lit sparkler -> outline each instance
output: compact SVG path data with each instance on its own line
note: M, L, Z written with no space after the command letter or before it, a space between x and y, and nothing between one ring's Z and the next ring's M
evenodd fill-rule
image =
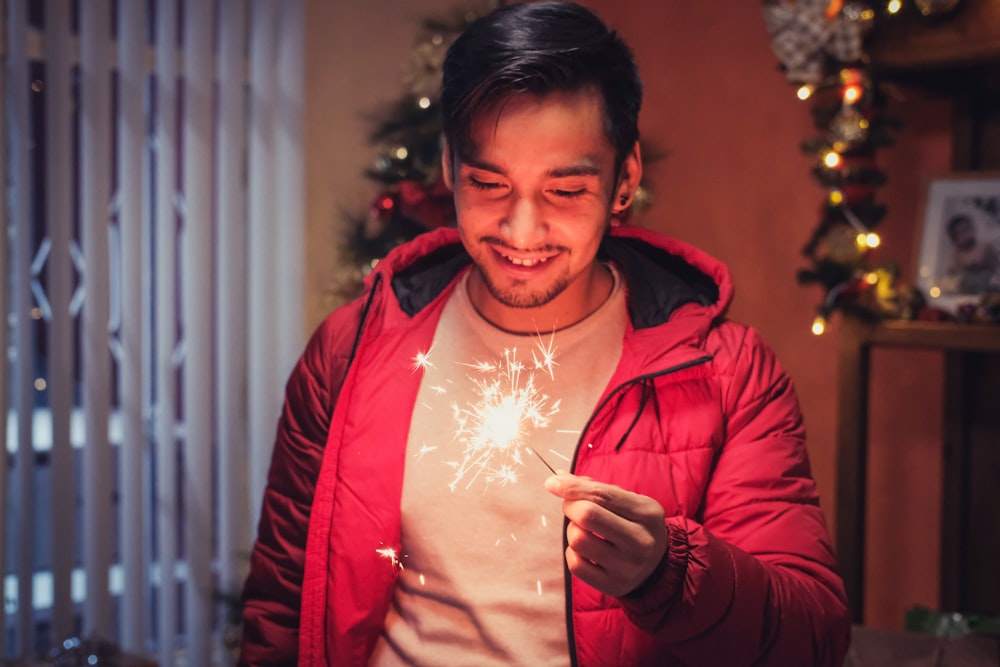
M529 369L518 358L516 348L504 350L504 358L492 362L475 360L467 365L473 369L472 381L475 400L470 400L464 407L453 403L454 416L457 426L454 439L464 445L462 461L449 462L455 468L455 475L449 487L454 491L460 482L467 480L466 489L482 474L487 484L496 483L502 486L517 482L517 467L523 466L522 449L528 449L524 439L530 429L546 428L550 423L551 417L559 411L560 400L550 401L549 397L538 390L535 380L535 370L543 370L552 375L555 353L552 339L546 346L539 339L537 352L532 352L534 368Z

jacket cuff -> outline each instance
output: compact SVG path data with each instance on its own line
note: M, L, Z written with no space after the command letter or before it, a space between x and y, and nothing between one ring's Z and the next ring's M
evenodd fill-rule
M667 549L661 561L650 577L635 590L618 599L620 605L631 622L643 630L654 631L661 627L683 586L687 571L690 551L687 532L679 527L668 524L666 526L668 537Z

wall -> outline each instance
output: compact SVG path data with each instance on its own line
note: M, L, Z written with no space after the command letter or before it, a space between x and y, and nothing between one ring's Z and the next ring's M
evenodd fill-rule
M456 7L462 7L461 0L369 0L306 0L306 89L305 93L306 161L306 211L307 241L305 251L306 271L305 330L311 332L331 309L341 301L335 291L343 276L337 261L344 225L344 215L366 211L375 194L374 186L361 173L375 161L376 154L366 140L372 125L365 119L403 94L403 62L416 41L421 20L430 16L450 16Z
M666 157L646 167L656 204L640 223L690 241L729 264L738 288L731 315L760 329L796 383L809 431L809 453L830 527L834 520L837 321L826 336L816 337L808 331L821 293L796 285L794 272L804 264L798 252L814 226L823 194L809 174L811 163L797 148L813 132L807 105L796 99L770 50L758 2L681 2L677 0L586 0L633 44L647 88L641 126L644 142L666 152ZM311 234L307 252L307 323L310 330L336 301L327 291L336 269L335 251L339 208L366 206L374 190L359 174L374 157L358 115L400 95L399 67L415 35L416 19L462 6L461 0L349 2L310 1L309 6L307 121L309 136L307 213ZM936 606L940 405L940 360L930 353L877 352L873 361L870 551L867 620L874 625L899 628L904 610L916 602ZM898 144L881 161L891 180L881 195L891 212L881 228L885 253L910 268L921 195L927 177L948 168L948 102L926 99L910 91L899 91L893 106L907 124Z

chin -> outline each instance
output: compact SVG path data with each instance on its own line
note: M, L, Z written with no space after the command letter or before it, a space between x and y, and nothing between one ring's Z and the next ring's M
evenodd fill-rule
M552 302L565 289L565 285L560 283L547 290L530 290L522 288L500 289L491 281L487 280L486 285L489 292L494 299L506 307L521 309L528 309L542 307Z

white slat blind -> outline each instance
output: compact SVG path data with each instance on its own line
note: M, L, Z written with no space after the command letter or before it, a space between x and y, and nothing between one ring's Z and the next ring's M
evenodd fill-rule
M182 322L186 349L183 376L183 403L185 434L183 451L184 553L189 572L185 595L185 621L189 635L188 658L192 664L208 664L210 651L207 633L198 630L212 626L212 539L205 539L212 534L212 506L213 384L212 340L213 222L212 208L214 128L212 113L212 69L205 64L212 62L212 8L209 3L187 2L184 14L184 67L183 186L184 208L181 256Z
M8 491L7 436L9 392L6 372L8 363L10 340L7 314L10 310L8 291L10 282L5 268L11 265L10 259L9 238L10 223L7 203L4 197L0 196L0 433L3 437L4 447L0 452L3 456L3 463L0 467L0 575L8 572L6 519L8 510L7 495ZM0 12L0 91L6 91L6 68L2 65L6 60L8 35L6 12ZM0 105L0 156L7 155L6 116L6 105ZM5 646L6 604L0 604L0 656L5 655ZM6 159L0 157L0 189L6 190L8 180ZM0 592L4 592L3 576L0 577Z
M112 520L115 510L112 500L112 454L109 431L111 410L110 297L109 235L111 188L111 71L110 0L92 0L80 14L81 50L80 77L80 183L85 302L82 314L82 404L85 427L85 441L83 449L83 553L86 593L83 612L84 635L107 637L114 636L112 600L109 587L109 570L113 555Z
M301 225L286 228L281 219L302 220L303 208L301 145L303 56L301 47L288 40L287 34L302 34L302 0L290 0L277 4L267 0L252 0L250 28L250 72L251 86L249 164L248 259L249 265L248 300L249 393L250 507L256 509L261 505L275 429L275 415L269 406L280 405L284 381L298 351L287 348L276 350L270 341L301 339L301 263L292 260L303 245ZM260 97L262 91L270 91L271 99Z
M70 430L74 380L73 347L73 324L69 307L73 288L72 235L72 199L66 195L72 191L72 162L66 159L66 151L71 145L70 14L69 0L46 0L44 5L48 37L45 41L45 140L46 183L45 212L47 239L50 243L47 264L48 274L47 289L50 311L48 318L49 362L50 370L47 385L52 422L52 443L50 459L52 488L60 491L52 496L48 520L51 537L51 566L53 587L51 628L55 636L69 636L72 632L71 576L73 563L74 492Z
M277 116L275 203L274 219L281 220L287 216L294 220L304 219L304 164L301 158L302 112L302 94L305 65L301 43L293 43L279 35L275 40L275 69L268 87L274 91ZM277 330L274 334L277 340L295 340L302 337L303 289L302 262L297 259L299 251L304 245L303 228L299 225L284 226L271 221L270 226L276 243L274 281ZM291 370L301 350L286 347L275 349L277 382L266 385L272 393L260 408L266 414L266 405L280 403L282 396L282 382ZM280 4L279 31L300 34L304 31L302 0L290 0ZM274 425L267 432L273 435ZM265 449L269 460L269 446Z
M22 91L20 95L10 96L7 101L9 129L11 187L10 193L13 224L13 249L11 265L12 289L12 311L14 318L13 399L16 429L15 485L14 502L8 517L13 521L12 532L15 542L13 570L17 576L16 593L17 601L15 643L19 651L26 651L31 645L32 609L25 601L32 599L32 584L34 549L33 518L30 514L33 504L34 454L32 444L32 416L34 404L33 367L35 349L32 321L31 268L34 249L32 234L34 223L30 195L29 167L31 134L29 100L26 93L30 90L27 50L27 15L22 3L8 3L8 88Z
M117 401L122 423L122 440L119 444L119 556L122 564L123 588L120 610L122 647L133 652L141 652L143 648L146 593L145 543L143 539L144 459L146 444L144 405L143 327L147 302L142 290L144 272L148 269L144 261L142 240L144 224L143 195L148 187L143 178L143 150L146 139L144 123L145 89L145 2L125 2L117 3L118 42L117 117L118 141L116 202L120 261L117 275L120 298L118 306L120 324L117 341L118 383Z
M230 664L223 650L223 616L218 594L237 594L245 574L285 379L302 344L302 6L300 0L155 0L131 2L53 0L0 2L4 37L0 81L6 113L0 133L0 182L10 181L0 212L0 245L0 315L0 350L16 352L0 359L0 432L11 435L13 502L5 505L7 476L0 474L0 513L16 544L11 564L3 563L6 532L0 529L0 566L8 565L7 596L16 602L16 613L0 617L0 642L11 632L13 645L0 645L0 659L46 652L81 627L84 635L111 640L129 652L154 656L162 664ZM36 211L31 193L44 192Z
M248 352L246 341L247 283L246 183L243 169L247 152L247 98L243 84L248 39L246 2L223 3L220 11L218 69L218 104L221 121L216 137L218 162L217 189L218 243L216 249L218 280L217 380L219 487L219 540L217 554L219 569L218 579L224 591L237 591L245 574L245 547L255 534L246 518L254 516L256 510L249 503L247 470L234 467L230 462L248 460L247 383L246 363Z
M281 216L274 199L268 194L267 186L276 182L277 166L275 156L275 108L261 102L258 91L274 89L274 30L278 10L269 0L251 0L250 53L251 104L249 158L248 263L253 268L248 275L248 312L249 430L249 469L250 507L261 507L274 425L268 418L267 411L258 408L272 403L272 389L278 382L273 353L268 348L268 341L276 336L274 282L267 277L277 274L274 259L273 221Z
M178 601L175 571L178 560L179 513L177 495L177 399L178 345L176 272L177 256L177 151L175 147L177 132L177 85L176 48L178 34L177 3L172 0L160 0L156 7L156 82L155 155L156 171L155 194L155 323L155 445L156 487L155 508L157 559L160 584L158 590L157 629L160 665L168 665L177 651Z

